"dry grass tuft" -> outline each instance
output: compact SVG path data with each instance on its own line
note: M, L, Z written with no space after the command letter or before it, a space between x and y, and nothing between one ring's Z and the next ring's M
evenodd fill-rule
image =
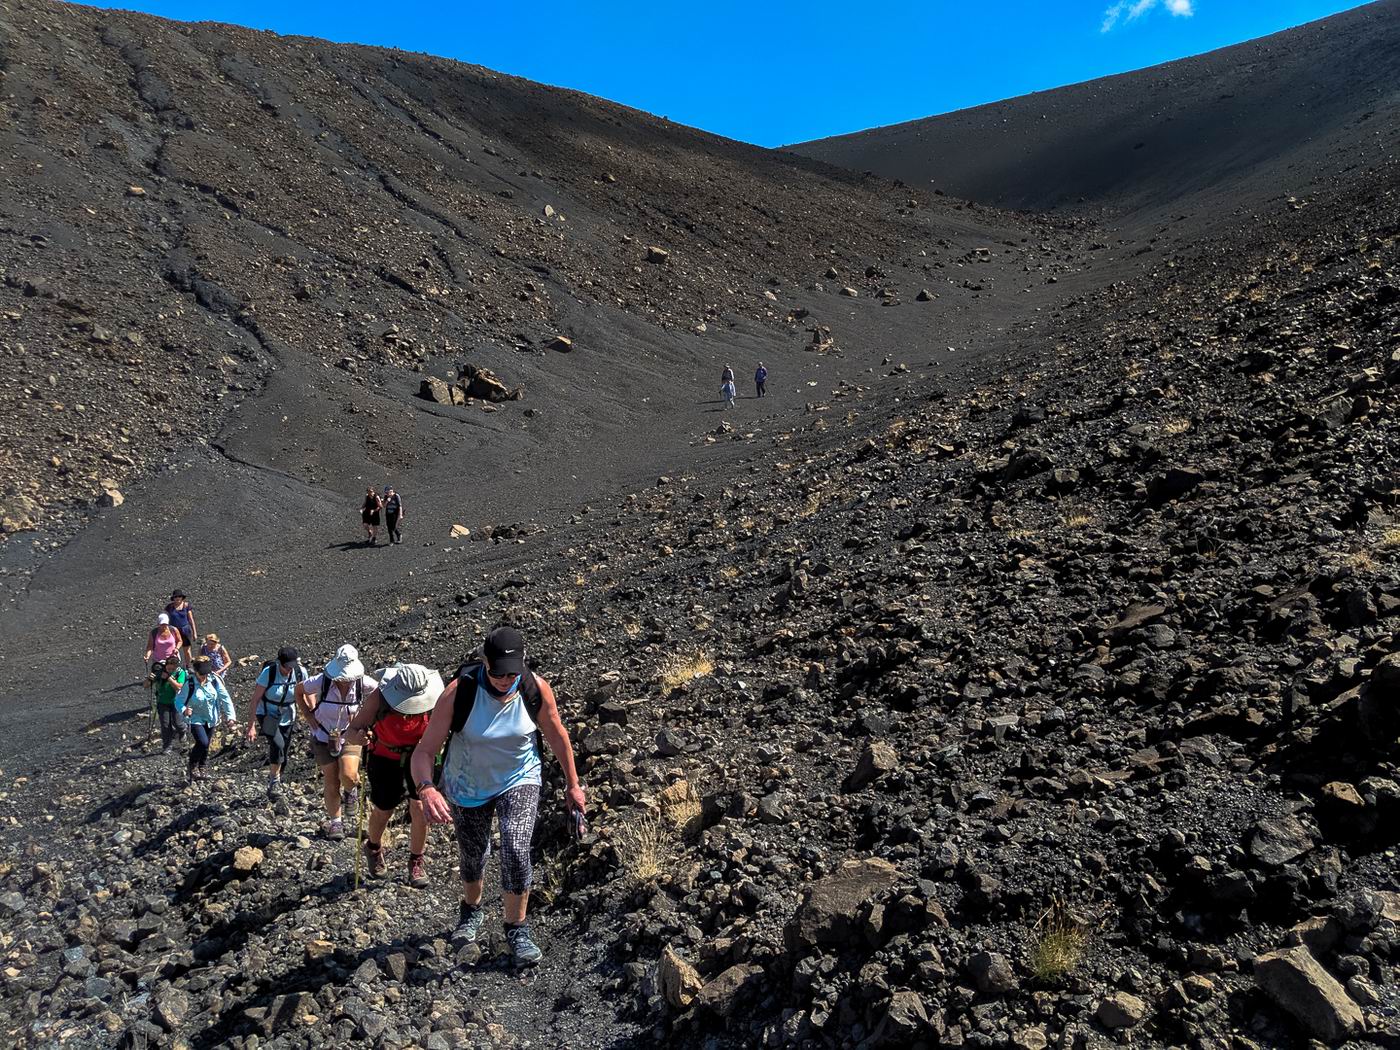
M1033 928L1036 939L1031 948L1029 961L1033 976L1042 983L1058 983L1068 976L1082 960L1089 942L1089 931L1070 911L1062 898L1054 897L1050 907Z
M660 793L657 800L662 820L679 834L688 837L698 833L701 819L702 803L700 794L689 781L682 780L670 785Z
M715 663L711 657L699 650L686 652L674 652L664 659L657 670L664 687L669 690L698 678L708 675L714 671Z
M1354 570L1360 572L1366 572L1373 571L1377 566L1376 560L1368 550L1360 550L1349 556L1346 563Z
M1175 436L1188 432L1192 427L1192 420L1185 418L1180 418L1167 421L1162 427L1162 433L1169 436Z
M1391 528L1384 533L1379 543L1380 550L1391 550L1400 549L1400 528Z
M1064 522L1066 527L1077 529L1087 527L1093 523L1095 519L1092 514L1081 510L1079 511L1071 511L1065 517Z
M657 813L647 812L623 823L612 835L612 845L624 870L632 881L642 883L653 881L672 866L676 850L674 833Z

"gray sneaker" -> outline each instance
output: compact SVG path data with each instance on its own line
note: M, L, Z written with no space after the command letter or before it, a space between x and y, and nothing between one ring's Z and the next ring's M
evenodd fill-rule
M278 799L282 794L282 782L280 777L273 777L268 779L267 792L268 799Z
M359 796L358 788L352 787L343 790L341 796L343 812L352 820L356 819L356 816L358 808Z
M459 922L453 933L451 938L454 943L471 943L476 941L482 929L484 922L484 910L478 906L472 909L459 911Z
M533 941L530 936L528 924L523 923L517 926L507 926L505 932L515 964L519 966L534 965L542 959L542 951Z

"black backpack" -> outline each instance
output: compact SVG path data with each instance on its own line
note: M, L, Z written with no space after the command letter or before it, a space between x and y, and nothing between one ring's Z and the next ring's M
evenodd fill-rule
M276 683L278 662L274 657L263 664L258 677L261 677L262 672L270 670L268 690ZM295 665L290 679L284 684L293 686L306 680L308 676L302 664L298 661ZM281 708L291 706L295 701L294 694L292 699L284 699L280 701L270 699L265 692L261 702L265 705L279 709L279 718Z
M362 678L357 678L354 682L354 700L344 699L336 701L327 701L326 698L328 694L331 680L322 672L322 681L319 692L318 704L329 703L334 706L359 706L362 702Z

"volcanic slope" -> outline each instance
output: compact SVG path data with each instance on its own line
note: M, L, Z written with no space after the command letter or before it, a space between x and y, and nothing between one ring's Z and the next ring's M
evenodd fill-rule
M0 0L0 51L7 119L0 129L0 351L14 380L0 389L0 566L7 574L5 639L19 693L53 673L47 638L82 637L68 667L107 706L136 671L134 659L112 680L111 656L144 632L155 593L181 586L201 596L204 626L244 624L237 655L261 653L325 625L290 579L334 580L334 613L347 627L389 582L407 578L461 524L474 530L566 521L579 503L684 469L718 420L718 372L729 362L746 378L760 359L772 370L771 398L746 410L747 427L763 429L802 409L807 384L857 376L894 354L954 370L1062 298L1083 256L1083 228L992 213L718 138L611 104L441 59L31 0ZM391 481L407 494L410 541L388 563L356 547L358 497ZM523 402L434 404L417 396L424 378L454 376L463 363L491 369ZM33 729L5 737L16 755L51 742L37 708L7 703L3 717ZM700 453L716 463L736 458L727 442L713 442ZM90 718L95 698L75 693L64 700Z
M506 406L419 406L411 362L263 349L246 310L197 309L248 336L250 388L206 452L195 429L114 507L45 561L5 623L7 784L0 801L0 1027L19 1046L803 1046L1218 1047L1395 1046L1397 1003L1397 622L1400 238L1396 164L1381 159L1291 208L1281 197L1241 218L1222 213L1208 241L1073 251L1097 229L1017 221L930 201L950 221L1007 223L1003 241L912 244L892 262L804 254L800 280L780 277L714 348L700 332L679 343L698 367L787 344L802 385L725 416L675 398L654 414L589 390L577 414L580 437L635 409L639 437L552 448ZM186 787L180 760L146 739L144 701L120 658L174 571L151 566L152 537L241 655L293 639L316 661L350 637L373 666L406 657L451 669L487 625L509 618L527 630L540 671L557 684L593 804L591 834L577 844L563 836L557 770L549 770L534 921L547 961L525 976L504 967L496 923L481 946L453 942L453 844L436 832L427 850L433 886L416 892L403 882L405 828L393 828L392 877L354 890L354 845L319 839L316 777L299 755L282 804L262 797L256 749L220 749L211 784ZM442 486L454 453L493 485L487 499L460 482L431 494L452 506L401 549L327 551L341 478L374 439L401 450L411 411L451 424L413 470ZM829 265L861 295L827 309L836 348L800 353L785 313L827 294ZM581 295L592 323L643 355L683 333ZM513 526L484 543L450 545L439 527L454 510ZM585 339L571 355L545 356L525 406L571 396L551 369L586 357ZM805 174L887 204L898 230L916 193ZM95 17L78 9L11 5L43 34ZM32 103L41 122L67 107L68 76ZM37 289L12 307L24 318L64 308ZM321 410L327 403L378 423L348 433ZM239 32L152 24L178 37ZM557 498L494 500L551 484ZM531 470L516 475L509 450L527 449ZM637 398L663 384L639 368Z
M1041 210L1078 206L1116 214L1196 212L1205 221L1281 194L1304 197L1393 155L1400 137L1400 0L1383 0L1308 25L1185 60L947 114L791 146L791 152L1000 207Z

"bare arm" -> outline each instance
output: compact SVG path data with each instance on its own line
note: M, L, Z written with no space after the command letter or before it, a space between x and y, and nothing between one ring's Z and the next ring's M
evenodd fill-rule
M427 729L415 748L411 760L412 779L415 785L424 784L432 780L434 760L450 736L458 682L455 678L442 693L434 709ZM453 820L447 801L434 785L418 788L419 798L423 805L423 812L429 823L443 824Z
M263 698L267 688L261 684L257 684L252 693L248 713L248 720L250 728L256 726L257 722L257 718L256 711Z
M308 690L306 682L298 682L295 688L295 699L298 712L307 720L310 721L314 711L319 702L319 690L315 693Z
M352 719L346 729L346 742L353 744L364 744L368 729L376 720L382 704L382 692L377 688L364 699L358 711Z
M566 795L572 807L581 811L585 808L584 792L579 782L570 737L560 718L554 693L549 683L543 679L536 677L542 700L538 724L541 734L558 761L565 776Z

